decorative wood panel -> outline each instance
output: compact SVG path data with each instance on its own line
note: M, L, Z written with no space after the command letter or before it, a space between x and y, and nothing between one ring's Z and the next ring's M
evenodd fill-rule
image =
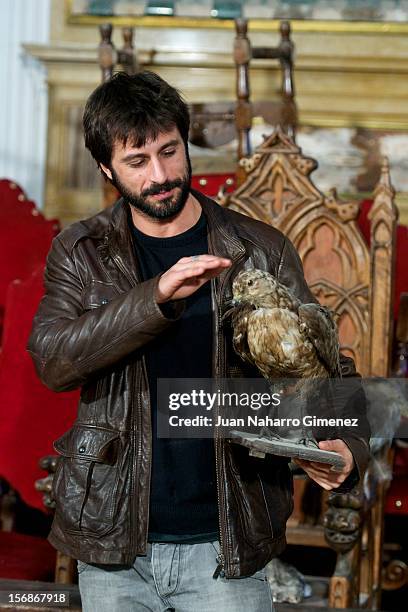
M277 227L291 239L302 258L306 279L313 293L320 302L330 307L337 314L341 348L344 353L352 356L360 373L366 376L387 376L390 363L393 275L397 211L393 200L394 192L390 184L388 163L384 162L380 181L374 193L375 199L371 213L371 247L366 243L356 222L360 207L354 202L341 201L334 190L327 196L320 192L309 177L317 165L315 160L303 156L300 149L278 127L256 150L252 157L240 161L246 172L246 180L234 193L221 196L221 204Z

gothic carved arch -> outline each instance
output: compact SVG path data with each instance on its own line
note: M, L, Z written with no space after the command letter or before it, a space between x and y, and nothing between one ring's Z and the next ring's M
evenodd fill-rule
M381 178L374 194L375 200L370 214L371 226L371 247L366 243L357 224L359 203L341 200L333 188L326 197L312 182L310 175L318 165L313 159L303 156L301 151L278 127L257 149L251 158L242 160L247 179L231 194L221 194L221 204L277 227L289 237L298 250L303 262L306 279L317 298L337 311L341 347L354 357L362 375L385 375L389 366L390 342L390 320L392 293L392 254L395 250L396 209L393 200L394 192L390 183L388 163L384 162Z

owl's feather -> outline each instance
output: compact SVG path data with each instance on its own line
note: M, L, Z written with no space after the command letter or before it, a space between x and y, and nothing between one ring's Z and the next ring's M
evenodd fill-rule
M318 304L303 304L283 285L269 273L261 270L254 269L240 272L233 282L233 296L236 309L232 314L233 337L234 348L241 358L257 366L264 377L271 379L279 377L312 378L340 377L338 334L335 323L329 310Z

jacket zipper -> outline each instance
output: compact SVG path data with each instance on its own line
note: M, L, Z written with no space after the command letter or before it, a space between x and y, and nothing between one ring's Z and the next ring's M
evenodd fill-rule
M215 451L216 476L217 488L217 502L219 526L220 546L220 552L216 558L217 566L212 577L216 580L219 576L224 577L225 575L226 560L225 555L225 545L221 507L221 493L220 495L221 483L219 461L220 450L221 443L217 429L216 428L214 441ZM215 361L216 365L216 373L222 369L218 367L220 359L220 352L221 336L219 322L221 321L220 314L221 309L219 306L217 310L218 314L216 352L216 357ZM218 419L218 405L216 411L216 416ZM227 527L225 524L225 531L227 534Z
M217 565L212 578L216 579L225 577L225 571L228 565L228 559L225 554L226 550L225 544L228 539L228 527L225 523L225 533L227 537L224 539L221 505L221 499L220 488L221 490L219 459L221 442L219 437L218 430L215 431L215 454L217 493L219 528L220 542L220 551L216 558ZM215 361L215 371L216 375L220 373L225 374L224 359L221 364L220 353L220 349L223 338L221 331L222 311L222 299L225 286L233 271L246 253L241 253L239 257L236 259L224 278L219 291L218 301L215 289L215 279L214 282L214 295L217 308L218 319L217 324L216 354ZM209 234L208 240L211 251L214 251ZM229 556L232 557L232 551L228 550ZM216 409L216 415L218 418L218 406Z
M213 575L214 579L225 576L225 569L227 566L227 559L225 555L224 536L222 526L220 484L220 470L219 466L220 440L216 432L215 441L215 458L216 470L217 492L219 526L220 544L220 552L216 558L217 566ZM221 318L222 314L221 309L223 292L227 282L237 265L244 257L246 253L241 253L236 259L224 278L219 290L219 301L217 305L218 320L217 327L216 360L215 358L216 370L225 373L224 361L218 366L220 359L220 348L223 338L220 329ZM118 255L112 255L114 261L132 286L136 286L134 280L129 274ZM137 405L138 409L137 414L139 428L141 424L141 410L140 399L137 393ZM132 520L130 521L131 529L130 537L131 549L134 542L133 529ZM141 444L137 450L137 468L141 454ZM142 359L144 373L146 368L144 358ZM217 302L214 282L214 293L215 301ZM136 443L136 436L134 433L134 447ZM227 533L228 529L226 523L225 532ZM231 557L233 552L228 550ZM222 232L227 239L229 238ZM136 494L133 499L136 500ZM134 515L138 514L135 511ZM209 236L209 243L211 242Z
M142 452L140 440L142 420L142 410L139 390L141 386L141 377L146 371L145 359L142 355L142 365L143 373L136 372L136 377L132 376L135 383L133 387L134 398L136 396L136 408L137 430L139 433L139 443L138 443L136 431L133 427L133 445L136 461L130 463L130 477L133 494L132 499L132 507L133 511L130 515L130 532L129 536L131 553L132 557L131 562L137 553L138 543L135 537L136 521L133 519L138 516L139 506L139 500L136 494L137 490L135 483L134 473L137 473L137 469L140 464ZM134 288L137 284L132 276L131 276L118 255L112 254L112 258L125 277ZM147 541L148 535L146 529L146 536L143 550L147 550Z
M149 418L151 424L152 414L151 416L150 393L145 358L143 354L142 361L142 368L141 377L144 377L145 387L147 395L148 401L147 403L150 408L150 413ZM150 508L150 504L148 502L146 512L146 527L144 543L144 553L147 549L148 539L149 520ZM150 466L148 480L146 484L146 490L150 492L151 472L151 461ZM142 407L139 399L139 412L140 420L139 427L141 432L142 412ZM139 446L137 460L141 460L142 452L142 446L140 443ZM151 441L150 456L152 459L152 448L153 444L152 437L152 432L151 434Z

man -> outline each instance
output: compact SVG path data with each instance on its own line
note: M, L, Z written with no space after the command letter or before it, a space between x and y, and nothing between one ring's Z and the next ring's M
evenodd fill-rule
M187 144L189 117L187 107L176 90L152 72L144 72L131 76L121 73L96 89L88 100L84 115L85 142L106 178L114 184L122 196L113 208L67 228L56 238L48 258L45 280L46 292L35 319L29 345L39 376L56 392L82 386L77 422L54 446L62 456L52 486L57 505L50 540L56 548L78 559L79 581L84 610L154 610L246 612L272 610L272 599L263 567L285 547L285 523L292 510L291 476L286 459L270 458L264 461L249 456L247 450L225 440L170 440L157 438L157 378L203 378L254 375L233 351L227 326L221 324L222 307L231 297L231 281L244 266L270 270L303 301L312 301L297 253L289 241L274 228L222 208L190 187L191 172ZM367 440L357 437L319 443L322 448L337 450L346 460L343 473L332 473L323 465L302 463L309 475L326 489L352 483L361 475L367 460ZM350 363L343 360L344 368L353 373Z

